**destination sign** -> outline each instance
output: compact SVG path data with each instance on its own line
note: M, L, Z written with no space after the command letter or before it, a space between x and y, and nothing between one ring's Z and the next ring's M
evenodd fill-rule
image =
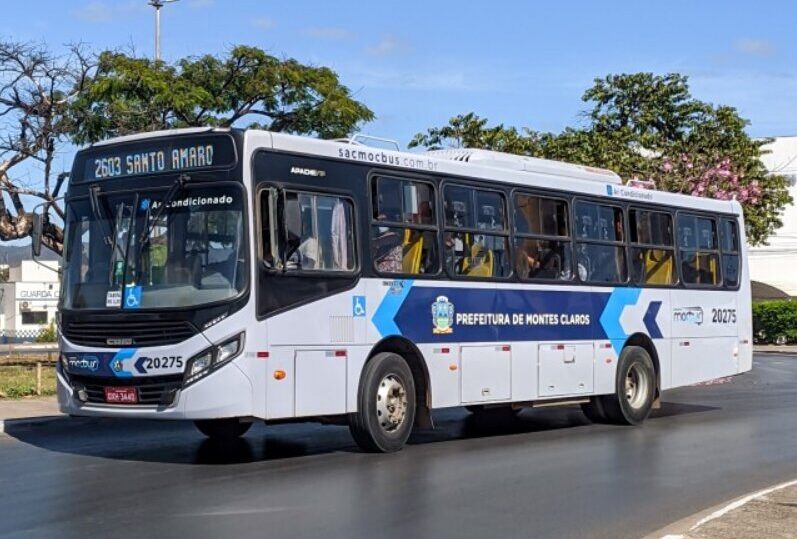
M188 171L202 169L227 168L235 165L236 155L232 138L226 135L205 135L201 136L163 138L123 145L94 148L85 153L82 180L87 181L112 179L135 176Z

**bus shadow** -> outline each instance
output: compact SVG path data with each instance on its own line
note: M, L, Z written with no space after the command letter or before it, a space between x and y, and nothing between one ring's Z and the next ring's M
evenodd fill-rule
M359 448L354 444L346 427L305 423L268 426L257 424L243 438L223 442L207 439L194 430L193 425L158 421L72 418L59 420L37 425L6 425L6 434L22 443L48 451L115 460L194 465L231 465L292 459L335 453L360 453ZM524 410L517 414L471 414L462 408L441 410L434 414L436 428L432 430L415 430L408 445L417 446L448 441L551 432L592 425L576 406L546 409ZM651 420L706 412L719 409L715 407L678 403L663 403L662 407L652 413Z
M719 410L722 408L711 406L672 402L663 402L661 408L652 411L650 417L652 419L671 417L683 415L707 412Z
M414 434L410 440L410 444L421 444L449 440L550 432L565 429L595 425L583 414L578 406L569 406L565 407L537 409L526 409L515 415L507 413L485 414L470 414L463 409L456 415L448 415L436 416L436 429L432 431L421 431ZM707 406L667 402L651 413L650 420L713 411L719 408Z

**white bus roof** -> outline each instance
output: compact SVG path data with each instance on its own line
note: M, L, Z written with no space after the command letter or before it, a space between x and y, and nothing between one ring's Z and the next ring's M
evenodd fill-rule
M451 175L502 182L520 186L567 191L573 193L661 204L682 208L739 214L743 212L738 201L726 201L626 186L615 172L604 169L480 149L452 149L415 153L376 148L344 141L333 141L261 130L249 129L244 131L244 152L251 152L263 147L281 151L369 164L380 168L410 171L422 174ZM224 128L202 127L175 129L143 133L109 139L92 145L97 146L145 139L153 137L231 131Z
M621 178L615 173L610 170L568 163L481 149L465 149L449 149L428 151L424 155L429 155L443 159L476 164L488 167L563 176L579 179L612 183L618 185L622 184Z
M496 181L522 186L544 189L555 189L588 195L667 205L675 207L726 213L742 214L741 205L736 201L719 200L625 186L614 172L603 169L484 150L465 149L443 150L420 153L401 152L338 141L332 141L258 130L247 130L245 138L246 151L252 151L259 147L269 147L275 150L374 165L379 168L403 170L432 175L451 175Z

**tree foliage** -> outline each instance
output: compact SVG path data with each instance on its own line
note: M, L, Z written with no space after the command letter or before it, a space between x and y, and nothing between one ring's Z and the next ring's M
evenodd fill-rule
M343 137L355 130L360 122L371 120L374 114L364 105L353 98L349 89L341 84L337 75L330 68L308 66L291 59L281 60L253 47L237 46L225 58L210 55L182 59L174 64L129 56L118 52L105 52L99 56L97 69L74 108L75 124L74 138L77 143L93 142L104 138L138 132L181 127L238 125L299 134L312 134L324 138Z
M748 123L733 107L713 105L696 99L690 94L687 77L678 74L656 75L649 73L608 75L599 79L583 94L583 101L590 106L584 113L586 127L564 129L561 133L540 133L527 128L488 127L488 121L471 113L452 118L447 126L432 128L414 138L410 146L438 147L463 145L560 160L611 169L627 180L634 178L653 179L662 190L716 198L737 198L744 206L749 242L760 245L781 224L780 215L785 205L791 202L785 178L767 173L760 159L768 140L753 140L745 131Z
M54 160L68 144L83 144L130 133L189 126L249 126L284 132L331 137L345 136L357 128L359 123L373 118L373 112L356 100L331 69L304 65L294 60L280 60L257 48L238 46L222 57L208 55L195 58L184 58L173 64L107 51L95 56L79 46L70 48L66 55L56 55L43 46L9 41L0 43L0 241L29 237L33 223L32 214L26 206L32 199L46 204L43 244L60 254L63 246L63 210L56 199L60 181Z
M33 225L32 214L26 209L23 198L30 198L51 208L58 217L63 219L63 212L55 199L61 181L54 170L54 161L62 144L68 141L73 125L70 115L71 107L84 88L87 77L93 67L91 57L79 46L72 47L66 55L58 56L37 45L5 41L0 43L0 240L7 241L29 236ZM44 244L59 253L63 242L63 231L56 221L45 221L43 226ZM31 166L40 175L33 180L20 172L24 163Z

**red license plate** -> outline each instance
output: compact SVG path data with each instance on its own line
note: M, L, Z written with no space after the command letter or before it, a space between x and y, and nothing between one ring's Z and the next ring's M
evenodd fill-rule
M137 389L133 387L105 387L105 398L107 403L122 404L136 404L138 401Z

